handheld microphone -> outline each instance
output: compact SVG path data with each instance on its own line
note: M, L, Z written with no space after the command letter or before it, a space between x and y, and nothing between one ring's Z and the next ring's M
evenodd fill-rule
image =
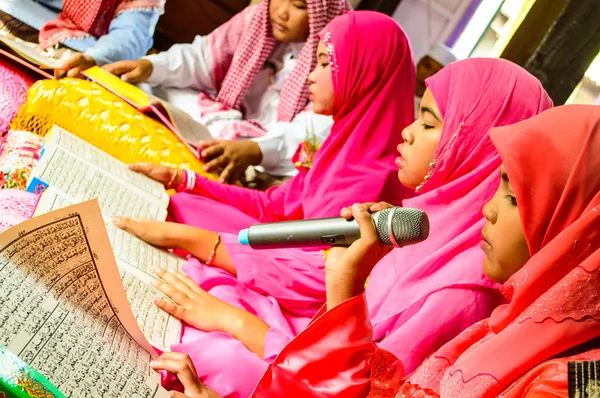
M360 237L360 229L358 223L354 220L347 220L343 217L283 222L255 225L240 232L238 237L241 244L248 245L255 249L290 248L333 246L349 246ZM391 207L372 214L372 220L381 241L388 246L400 247L417 243L427 239L429 232L429 221L427 215L421 210L409 208Z

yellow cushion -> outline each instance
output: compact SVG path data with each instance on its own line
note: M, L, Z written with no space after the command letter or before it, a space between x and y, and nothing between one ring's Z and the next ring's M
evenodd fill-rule
M25 130L44 137L55 124L63 128L116 158L127 164L147 162L188 169L210 178L217 179L202 170L203 163L168 129L164 125L141 113L120 98L93 82L77 79L64 79L62 80L43 80L36 83L29 90L27 100L12 123L12 130Z

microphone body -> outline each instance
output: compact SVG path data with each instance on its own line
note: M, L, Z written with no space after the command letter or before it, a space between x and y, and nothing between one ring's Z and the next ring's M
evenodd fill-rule
M283 222L255 225L239 233L239 240L241 244L249 245L255 249L292 248L318 247L329 246L349 246L360 237L360 229L356 221L339 217L331 218ZM398 247L417 243L427 238L429 231L429 222L426 214L421 210L397 207L393 207L372 214L372 220L381 241L386 245Z

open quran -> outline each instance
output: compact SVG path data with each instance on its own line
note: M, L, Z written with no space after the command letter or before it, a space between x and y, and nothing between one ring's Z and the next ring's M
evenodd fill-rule
M166 219L169 197L161 184L142 175L129 170L127 165L58 126L54 126L45 139L40 159L32 171L27 189L32 192L46 189L46 193L39 202L37 214L92 199L98 199L104 216L121 216L147 218L162 221Z
M174 330L168 318L153 311L152 298L158 294L145 281L149 276L142 270L133 266L124 266L115 259L98 202L94 200L50 212L22 223L0 235L0 396L89 397L169 397L168 393L160 386L160 374L150 369L149 362L158 355L152 345L175 342L178 337L179 325Z
M139 324L151 344L163 350L178 342L181 325L179 321L158 309L151 300L161 294L149 284L152 278L152 268L156 266L173 271L181 268L184 259L152 246L115 226L109 221L111 216L139 217L162 221L166 219L169 197L161 184L131 170L123 163L55 125L45 142L42 156L32 171L29 184L30 190L35 191L41 186L45 189L39 200L35 215L43 214L94 199L98 201L102 216L99 222L107 233L112 248L111 253L116 260L130 305Z

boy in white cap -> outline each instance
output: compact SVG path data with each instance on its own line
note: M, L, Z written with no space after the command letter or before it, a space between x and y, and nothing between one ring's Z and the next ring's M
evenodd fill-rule
M418 117L419 109L421 100L426 88L425 81L428 77L432 76L447 65L457 60L457 58L448 47L441 43L437 43L430 50L416 65L416 77L415 100L415 117Z

